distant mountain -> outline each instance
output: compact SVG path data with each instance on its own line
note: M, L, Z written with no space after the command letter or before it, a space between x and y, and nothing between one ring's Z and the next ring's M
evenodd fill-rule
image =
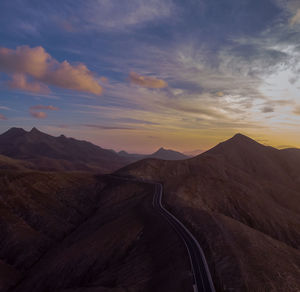
M90 171L111 172L129 163L128 159L121 157L117 154L88 142L65 137L64 134L58 137L54 137L44 133L35 128L28 132L20 128L12 128L0 136L0 154L16 159L23 160L30 162L33 166L35 168L43 170L71 170Z
M291 291L298 290L290 287L300 287L299 273L300 261L300 158L300 149L289 149L279 150L269 146L265 146L248 137L239 133L230 139L191 159L179 161L167 161L152 159L148 159L136 162L118 171L117 175L132 176L162 182L164 186L164 198L166 206L190 228L203 245L205 254L209 256L209 261L214 268L219 282L235 291L270 291L275 287L281 287L275 291ZM231 275L239 275L237 280ZM281 279L277 274L284 275Z
M132 162L137 161L143 159L149 158L153 158L165 160L181 160L191 158L179 152L173 150L167 149L165 149L161 147L160 149L153 153L148 155L146 154L132 154L125 152L127 151L122 151L118 152L118 155L131 159Z
M131 160L132 162L143 159L146 157L147 157L147 155L141 154L135 154L127 153L127 152L123 150L119 152L118 151L118 155L122 157L125 157Z
M147 158L153 158L165 160L183 160L189 158L189 157L179 152L173 150L161 148L152 154L147 156Z

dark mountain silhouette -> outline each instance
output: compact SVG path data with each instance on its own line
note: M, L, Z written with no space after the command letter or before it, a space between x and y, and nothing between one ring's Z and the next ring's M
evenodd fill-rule
M91 170L105 172L109 172L117 169L127 164L128 160L108 150L104 149L89 142L77 140L72 138L68 138L63 135L55 137L44 133L35 128L28 132L19 128L12 128L0 136L0 154L16 159L29 161L35 168L43 170Z
M244 135L238 134L230 139L191 159L179 161L165 161L153 159L141 160L118 171L117 175L140 177L163 182L164 186L166 203L170 209L193 230L209 258L211 269L215 271L221 287L230 287L235 291L296 291L300 286L299 274L300 258L300 149L279 150L269 146L265 146Z
M119 155L123 157L129 158L131 161L132 162L148 158L153 158L165 160L181 160L185 159L190 158L190 157L183 154L179 152L161 147L160 149L153 153L148 155L140 154L132 154L125 152L127 151L122 151L118 152Z
M147 157L150 158L155 158L165 160L181 160L189 158L189 157L179 152L173 150L161 148L152 154Z

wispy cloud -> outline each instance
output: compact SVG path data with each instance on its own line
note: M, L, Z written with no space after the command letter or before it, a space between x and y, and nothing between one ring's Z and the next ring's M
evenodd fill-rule
M59 62L46 52L43 47L39 47L31 48L27 46L20 46L14 50L6 48L0 48L0 71L1 71L13 76L13 80L8 84L12 87L29 91L46 93L44 92L49 90L48 86L51 85L62 88L78 91L86 92L98 95L102 94L102 88L94 75L84 64L80 63L73 65L66 61ZM29 76L32 80L28 81Z
M31 105L30 110L47 110L56 111L60 109L57 107L55 107L51 105L34 105L36 106L32 106Z
M130 82L137 85L148 88L155 88L159 89L160 88L164 88L168 86L167 82L164 81L164 80L156 78L157 77L147 76L143 76L138 74L134 72L130 72L129 77Z
M90 128L93 128L101 130L135 130L135 128L128 127L114 126L110 126L94 124L83 124L82 126Z
M12 110L12 109L6 106L0 106L1 111L2 110L6 110L8 111Z
M39 119L45 119L47 116L48 115L44 112L40 111L36 112L38 111L31 111L30 113L32 117Z
M86 0L80 7L80 16L85 20L82 28L91 28L95 30L114 31L124 31L134 29L138 29L150 23L154 23L169 18L175 11L173 0L132 0L128 2L121 0L109 1L111 0Z
M48 113L44 112L45 110L52 111L56 111L60 109L51 105L34 105L36 106L31 106L29 109L30 115L35 118L42 119L43 119L47 118L47 114ZM43 111L39 111L42 110L44 110Z

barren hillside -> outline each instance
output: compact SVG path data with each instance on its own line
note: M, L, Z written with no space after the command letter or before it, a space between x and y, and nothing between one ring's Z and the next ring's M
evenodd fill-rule
M163 161L150 159L138 162L118 171L119 175L142 177L163 182L165 187L165 200L168 208L176 214L193 230L204 247L210 263L211 269L215 271L215 280L221 283L224 290L231 287L235 291L296 291L300 289L300 167L299 150L280 150L270 147L264 146L245 136L238 134L231 139L196 157L185 161Z

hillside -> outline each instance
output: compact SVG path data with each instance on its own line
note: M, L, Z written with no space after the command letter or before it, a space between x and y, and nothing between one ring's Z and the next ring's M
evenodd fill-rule
M0 154L15 159L27 161L32 168L50 171L60 171L64 170L73 171L73 170L84 171L111 172L129 163L128 159L121 157L109 150L104 149L89 142L77 140L72 138L68 138L63 135L56 137L41 132L35 128L28 132L20 128L12 128L0 136Z
M13 170L25 170L29 168L33 168L34 166L29 162L24 161L20 160L13 159L3 155L0 155L0 169Z
M143 184L116 180L107 176L97 176L81 173L72 173L0 171L0 291L28 292L73 291L101 291L122 292L155 291L192 292L192 277L185 249L177 235L161 217L152 210L152 201L153 187Z
M192 159L181 161L163 161L150 159L137 162L118 171L118 175L142 177L164 182L166 205L193 230L202 244L216 278L225 291L229 287L236 291L296 291L300 289L300 250L300 162L299 149L280 150L262 145L244 135L238 134L232 138L218 145L212 149Z

